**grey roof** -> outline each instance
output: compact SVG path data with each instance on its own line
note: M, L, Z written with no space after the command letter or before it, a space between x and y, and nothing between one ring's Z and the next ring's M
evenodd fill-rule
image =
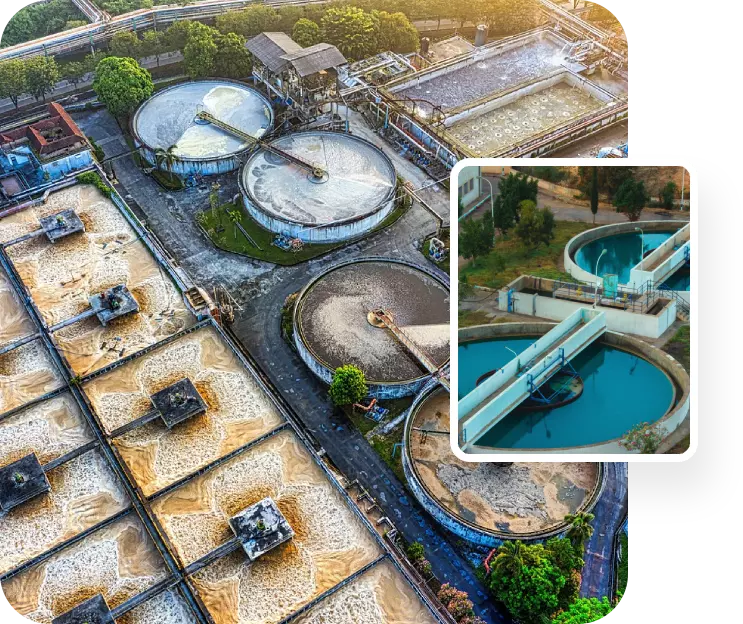
M272 73L280 73L288 64L282 55L298 53L304 49L287 35L281 32L264 32L248 40L245 45L249 52L268 68Z
M290 63L301 77L304 77L316 73L320 71L338 67L348 62L340 51L335 46L325 43L320 43L294 52L284 54L281 58Z

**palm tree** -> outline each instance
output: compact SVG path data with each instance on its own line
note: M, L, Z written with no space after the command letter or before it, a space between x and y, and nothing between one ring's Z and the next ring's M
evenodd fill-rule
M237 238L237 226L240 221L241 216L239 210L228 210L228 216L230 220L233 224L233 233L236 240Z
M592 535L594 531L594 527L590 524L595 518L594 514L589 513L581 511L574 514L569 514L564 517L565 522L571 524L566 534L575 548L579 547L582 549L585 543Z
M172 170L178 159L175 153L176 145L172 145L166 149L160 148L155 149L155 158L157 167L160 168L164 165L172 179L173 174Z
M521 572L524 562L524 545L521 540L504 542L498 549L498 553L493 563L493 570L502 571L512 576L518 576Z

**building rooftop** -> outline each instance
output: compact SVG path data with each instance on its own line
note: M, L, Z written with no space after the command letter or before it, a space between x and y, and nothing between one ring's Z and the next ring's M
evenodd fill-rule
M26 144L30 145L36 155L43 159L49 159L63 154L72 153L87 146L86 137L61 105L55 102L47 104L48 117L38 121L9 130L0 132L0 149L7 152L19 146Z
M264 32L246 41L245 45L249 52L273 73L279 73L288 66L288 61L284 56L288 54L292 54L303 50L303 48L283 32Z
M336 68L347 63L346 59L336 46L325 43L319 43L310 47L299 50L281 57L293 67L300 77L305 77L323 71Z

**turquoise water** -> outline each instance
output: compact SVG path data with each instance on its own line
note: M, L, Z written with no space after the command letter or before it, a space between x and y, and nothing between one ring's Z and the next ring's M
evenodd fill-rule
M671 231L646 233L644 237L644 246L641 254L642 239L639 232L608 236L588 243L580 248L575 254L574 260L579 267L592 274L603 276L609 274L619 275L619 284L628 284L631 270L647 252L655 249L674 234L676 230ZM604 249L608 251L601 258L596 274L596 262Z
M654 422L661 418L669 408L674 396L672 384L663 372L642 358L607 345L593 344L571 361L584 383L583 395L574 402L556 409L537 412L514 411L484 435L477 444L497 448L555 448L595 444L620 437L633 426L642 422ZM505 365L513 356L505 347L509 347L519 352L526 350L537 338L531 337L464 343L459 345L459 398L472 390L478 377L488 371Z
M681 267L663 282L663 287L671 290L682 291L690 291L690 272L688 267Z

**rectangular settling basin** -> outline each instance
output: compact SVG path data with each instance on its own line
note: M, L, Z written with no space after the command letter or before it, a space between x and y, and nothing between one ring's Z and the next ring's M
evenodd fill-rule
M63 386L64 381L51 356L39 338L0 355L0 414L10 411Z
M218 624L233 623L267 624L279 622L380 556L382 552L374 538L292 431L284 430L233 458L224 464L162 496L153 503L153 510L183 564L191 563L233 537L227 520L244 509L269 496L293 530L294 536L251 562L241 548L196 572L191 579L208 611Z
M54 337L76 374L84 376L122 357L152 344L192 324L193 318L186 308L176 287L114 203L93 186L78 184L50 194L46 202L0 219L0 242L8 242L41 229L41 219L72 209L84 225L86 231L73 233L52 244L44 234L7 246L6 251L46 323L51 327L73 318L89 309L89 298L124 283L139 303L139 312L121 317L104 328L95 316L57 330Z
M152 410L151 396L184 378L190 379L207 405L206 412L194 416L168 429L159 418L114 438L112 443L146 496L150 495L270 431L283 423L283 418L253 377L214 328L207 326L97 377L84 385L84 390L107 434Z
M0 349L34 333L35 326L16 293L4 269L0 266Z

